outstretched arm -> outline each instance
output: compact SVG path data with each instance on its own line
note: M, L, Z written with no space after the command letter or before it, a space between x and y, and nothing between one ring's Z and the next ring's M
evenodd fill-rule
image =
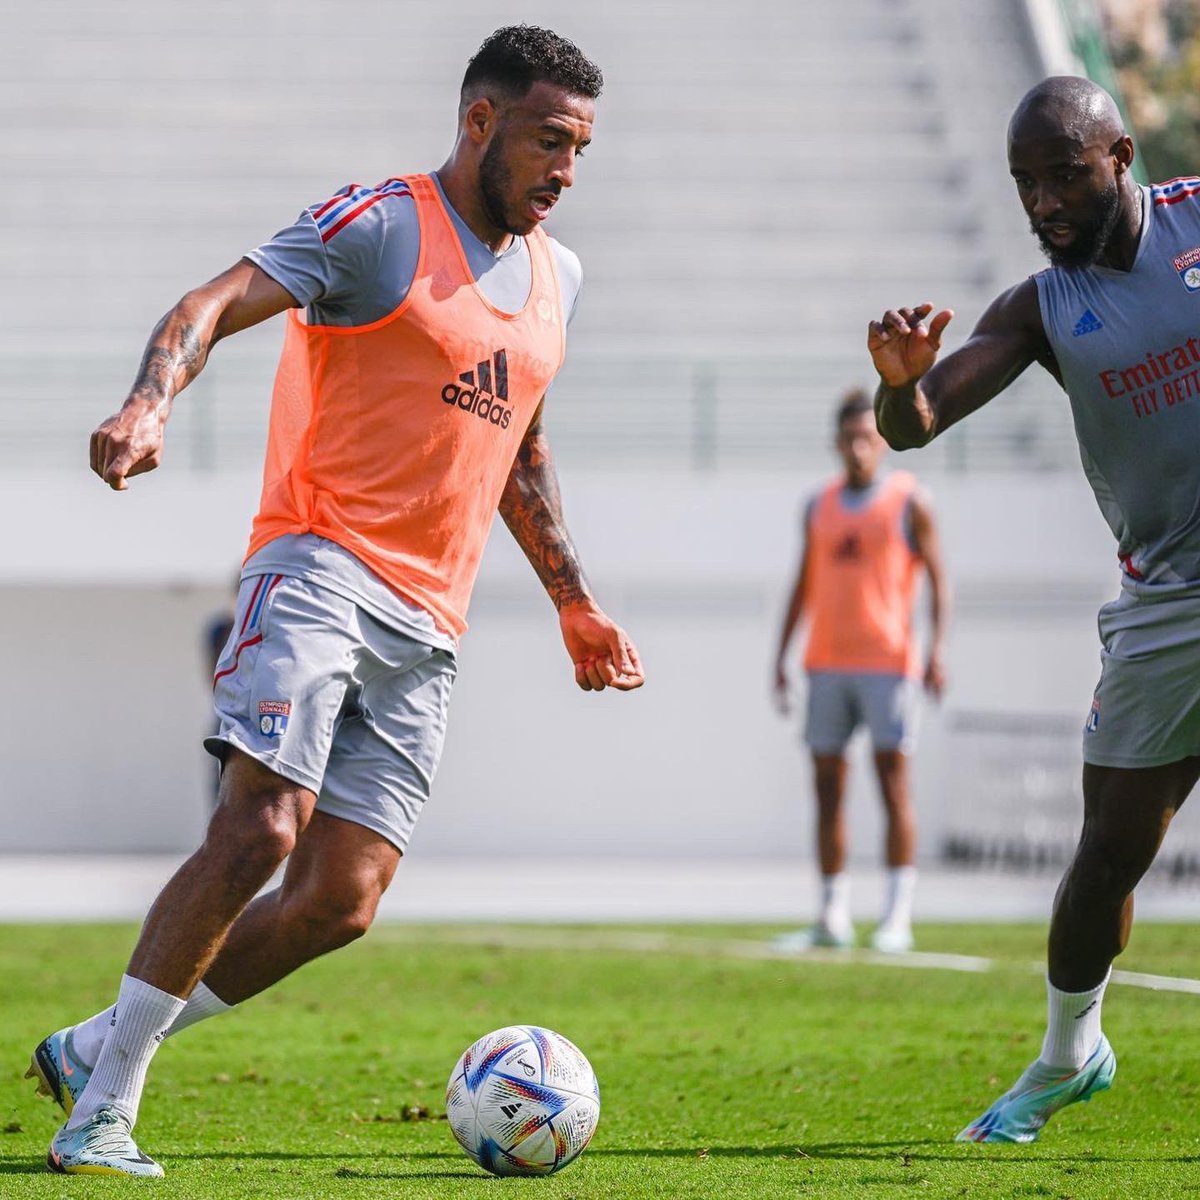
M560 493L548 439L542 423L543 407L540 403L520 446L499 504L500 514L533 567L558 612L563 639L575 667L576 681L583 690L601 690L610 686L622 691L640 687L645 679L635 646L626 633L603 613L594 600L562 514Z
M933 314L932 304L890 311L869 325L868 348L881 380L874 400L878 428L893 450L920 447L1000 393L1034 361L1039 361L1058 378L1057 368L1042 325L1036 284L1029 278L996 299L983 314L967 342L944 360L936 361L942 334L954 314L948 309Z
M799 564L780 632L774 669L774 694L776 706L779 712L786 715L790 710L789 681L786 664L786 653L803 613L809 566L809 538L806 518L804 533L804 540Z
M931 503L925 494L919 492L913 496L910 509L912 534L915 549L929 576L931 637L923 680L926 690L936 698L940 699L946 684L943 656L945 634L949 624L950 606L950 588L942 560L937 527Z
M212 281L186 294L158 323L147 346L136 379L120 411L106 421L91 435L90 468L115 490L125 490L128 478L155 469L161 460L164 430L175 396L200 374L215 343L224 337L262 321L297 303L290 293L250 261L244 259Z

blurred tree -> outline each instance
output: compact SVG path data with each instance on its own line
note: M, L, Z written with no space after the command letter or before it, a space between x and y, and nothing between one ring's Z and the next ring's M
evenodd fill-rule
M1200 0L1100 0L1107 40L1127 107L1136 131L1147 175L1157 181L1200 172Z

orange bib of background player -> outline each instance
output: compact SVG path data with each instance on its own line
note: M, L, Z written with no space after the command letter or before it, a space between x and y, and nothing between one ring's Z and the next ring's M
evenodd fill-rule
M843 505L841 482L826 487L814 505L808 530L809 554L804 609L810 624L804 663L806 670L914 675L919 672L912 622L919 563L904 530L905 515L915 487L915 478L904 472L893 472L879 486L878 494L858 510Z
M435 184L426 176L406 177L416 203L422 244L410 291L395 312L371 325L349 328L307 325L297 312L290 313L272 401L262 500L254 523L248 555L281 534L311 532L342 545L400 593L428 611L441 628L458 638L466 629L466 611L483 549L517 450L535 410L563 360L564 330L557 276L547 237L538 229L527 238L532 277L530 294L522 311L507 315L490 304L479 290Z

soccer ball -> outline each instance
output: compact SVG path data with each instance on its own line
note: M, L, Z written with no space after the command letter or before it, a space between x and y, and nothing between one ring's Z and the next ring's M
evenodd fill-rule
M446 1102L449 1125L462 1148L481 1167L498 1176L551 1174L574 1160L589 1143L599 1120L600 1101L598 1084L589 1061L577 1047L557 1033L537 1026L510 1026L491 1032L471 1045L458 1060L448 1081Z

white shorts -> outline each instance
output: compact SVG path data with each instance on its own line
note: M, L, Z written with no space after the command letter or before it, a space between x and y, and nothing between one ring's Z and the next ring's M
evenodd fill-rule
M1160 598L1148 599L1126 586L1117 598L1100 609L1098 621L1102 670L1084 726L1082 759L1092 765L1126 768L1157 767L1200 754L1200 597L1194 588L1172 590Z
M350 600L310 582L277 574L243 578L233 628L215 672L214 703L220 727L203 745L222 761L229 745L235 747L284 777L317 793L317 810L371 828L403 851L430 790L443 747L449 698L457 667L454 653L423 643L380 622Z
M867 725L874 749L880 751L898 750L906 754L911 754L915 746L919 688L915 679L898 674L813 671L808 674L808 691L805 741L815 755L841 755L858 726Z

